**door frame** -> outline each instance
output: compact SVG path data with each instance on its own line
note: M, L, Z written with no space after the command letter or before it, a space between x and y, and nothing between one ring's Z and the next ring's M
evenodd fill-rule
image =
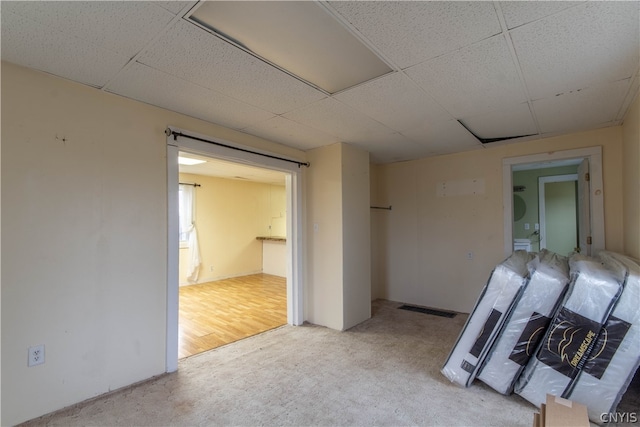
M578 181L578 173L574 174L569 174L538 177L538 194L539 198L538 202L539 216L540 248L546 247L546 214L545 209L546 205L545 196L545 184L556 182ZM578 221L576 214L576 225ZM577 197L577 188L575 194ZM578 205L575 209L579 209Z
M280 171L286 174L285 180L287 199L287 241L286 245L287 255L287 323L293 325L300 325L304 322L303 283L303 224L302 209L303 195L302 168L295 164L249 152L234 150L229 148L170 134L167 138L167 211L168 232L167 241L167 273L166 372L175 372L178 367L178 340L179 270L179 240L178 185L179 179L178 152L182 151L227 161ZM170 126L169 130L219 142L229 146L256 151L255 149L229 141L204 135ZM277 156L279 154L266 152L264 154Z
M580 159L588 159L590 167L590 199L592 250L593 254L605 249L604 204L604 195L602 173L602 146L596 146L578 149L550 152L506 158L502 159L503 167L503 207L504 229L504 255L509 257L513 252L513 189L512 170L515 165L538 163L543 167L545 163L552 163L559 160Z

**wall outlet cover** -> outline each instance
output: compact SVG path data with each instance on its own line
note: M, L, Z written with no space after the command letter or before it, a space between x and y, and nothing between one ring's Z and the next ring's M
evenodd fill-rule
M45 363L45 345L37 345L28 348L28 367L36 366Z

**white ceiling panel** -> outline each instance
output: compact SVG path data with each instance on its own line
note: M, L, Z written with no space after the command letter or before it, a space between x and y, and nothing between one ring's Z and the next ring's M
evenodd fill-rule
M614 121L619 108L629 88L630 79L620 81L592 87L534 101L533 105L542 133L551 133L569 130L573 131L598 127Z
M278 171L250 166L238 163L230 162L185 152L179 152L179 157L184 157L202 160L206 162L195 165L179 165L179 173L210 176L226 179L240 180L278 185L285 185L285 180L286 174ZM189 184L199 183L190 181Z
M507 105L518 104L526 100L517 71L504 36L499 35L415 66L406 70L407 75L432 94L437 101L455 117L461 117L475 115Z
M135 63L116 78L106 90L147 103L235 129L239 129L272 118L273 114L241 102L237 100L216 92L188 82L141 64Z
M17 14L39 23L43 31L54 29L69 37L85 41L99 48L113 51L131 57L138 53L161 30L169 23L174 16L165 9L150 2L138 1L124 2L102 1L18 1L16 2L2 2L2 10L3 14L7 11Z
M276 116L266 121L263 121L252 126L241 130L247 133L252 134L267 139L275 141L280 141L291 146L302 150L306 150L338 142L338 138L316 129L301 124L285 118L281 116Z
M2 30L2 59L31 68L43 71L92 86L101 87L127 63L129 58L112 50L100 48L80 39L49 29L34 21L5 10L5 2L3 2L1 22Z
M529 135L538 133L534 120L527 102L516 105L513 105L506 108L469 117L465 117L461 119L465 126L471 130L476 136L487 139Z
M539 2L519 1L340 1L319 3L329 17L357 36L396 71L330 96L188 20L182 15L198 6L198 1L79 1L0 2L2 60L49 73L303 150L341 141L369 150L373 161L381 163L482 148L482 144L455 120L460 120L481 138L496 138L536 133L548 136L620 124L640 87L640 1ZM296 23L297 9L281 3L291 21ZM310 68L323 55L317 54L302 65ZM494 143L494 145L533 139L529 138ZM266 8L275 2L266 1L260 5Z
M329 2L329 6L340 14L397 66L402 69L499 33L501 29L495 9L492 2L398 1L359 2L343 1Z
M332 135L337 136L343 142L361 142L380 134L390 134L394 131L332 98L327 98L308 106L291 112L284 115L284 117L294 121L314 128L320 130L324 130Z
M530 22L552 15L561 11L585 2L577 1L501 1L499 3L508 28L512 29Z
M192 6L191 7L197 3L197 1L169 0L171 1L153 1L152 3L161 7L167 10L176 15L181 11L188 6Z
M140 62L173 75L225 94L247 103L278 114L284 113L324 98L325 94L273 67L198 27L185 21L181 21L152 46L148 51L139 58Z
M402 73L398 72L380 78L336 95L335 98L354 108L360 112L397 131L401 131L418 126L421 122L439 121L452 118L450 114L439 105L423 90L414 82Z
M533 100L577 89L584 88L601 82L621 80L632 76L638 67L639 55L640 20L638 2L604 2L588 3L572 8L553 16L513 30L511 36L521 65L528 89Z
M481 148L482 146L480 142L455 120L449 120L431 124L426 124L402 133L404 135L419 144L428 148L428 155L434 155L451 153L459 151L465 151L476 148Z
M365 150L370 152L370 161L376 163L404 161L427 156L430 151L428 147L416 143L400 133L394 133L383 136L381 136L368 140L366 144L362 143L351 144Z

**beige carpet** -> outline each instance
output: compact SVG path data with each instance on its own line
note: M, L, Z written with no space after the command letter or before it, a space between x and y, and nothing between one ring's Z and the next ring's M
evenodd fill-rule
M451 319L396 309L400 304L377 300L373 305L373 318L344 333L309 325L298 327L285 326L181 361L177 372L108 395L33 421L29 425L67 425L98 426L160 425L325 426L385 425L394 426L419 425L456 426L530 426L535 408L518 396L502 396L478 382L468 389L459 388L451 384L439 371L465 321L464 314Z

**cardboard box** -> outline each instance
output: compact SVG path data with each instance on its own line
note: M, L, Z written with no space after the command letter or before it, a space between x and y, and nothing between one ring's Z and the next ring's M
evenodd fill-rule
M587 407L578 403L565 399L547 394L546 399L546 404L541 405L540 413L534 413L533 427L590 427L588 415Z

